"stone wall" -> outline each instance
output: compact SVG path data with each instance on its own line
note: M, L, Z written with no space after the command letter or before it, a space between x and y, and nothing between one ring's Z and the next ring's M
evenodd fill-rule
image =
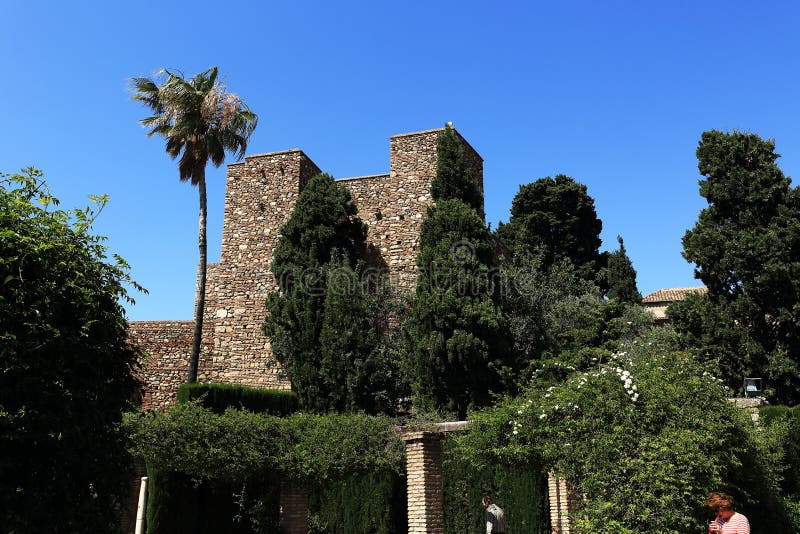
M300 191L307 180L320 172L319 167L299 149L247 156L243 162L228 165L221 258L220 263L208 266L203 348L198 381L235 383L259 387L285 389L290 387L272 358L270 345L261 328L266 315L265 303L267 295L277 287L270 268L280 229L291 214ZM420 228L428 207L432 205L430 184L436 173L438 138L444 130L438 129L392 136L390 140L390 172L386 174L342 179L341 183L350 189L361 217L369 226L367 240L371 262L386 269L398 289L410 291L414 289ZM144 373L146 406L161 407L169 405L177 387L185 379L191 336L191 322L159 323L132 323L131 335L150 355L153 364L148 364ZM468 165L482 191L483 187L483 164L481 156L459 135L463 142ZM177 340L187 343L185 352L180 352L174 344ZM175 332L165 332L171 324Z
M144 409L160 409L173 404L177 387L186 381L188 373L187 361L191 351L193 325L193 321L143 321L130 323L129 335L146 352L139 377L145 385L142 396L142 404ZM200 377L208 368L208 361L199 371Z
M288 220L304 182L321 171L301 150L294 150L248 156L244 162L228 165L221 260L209 282L206 310L207 322L213 326L213 381L242 384L259 387L285 389L290 385L279 376L279 367L268 365L271 354L269 341L262 333L261 327L266 317L265 301L268 294L278 288L269 268L279 236L279 228Z

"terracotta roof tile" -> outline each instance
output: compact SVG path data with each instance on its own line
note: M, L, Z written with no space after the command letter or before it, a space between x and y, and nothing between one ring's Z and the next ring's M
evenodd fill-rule
M707 288L703 286L697 287L675 288L668 288L660 289L644 297L642 301L643 304L648 304L680 301L684 300L687 295L697 293L706 293Z

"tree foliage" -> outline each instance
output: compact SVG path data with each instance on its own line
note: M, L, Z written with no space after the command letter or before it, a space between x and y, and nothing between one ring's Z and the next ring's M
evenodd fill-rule
M635 304L641 303L642 297L641 293L638 291L636 281L636 272L626 251L622 237L618 236L619 249L608 254L607 259L607 265L604 271L607 294L609 298L624 302Z
M338 184L328 175L318 175L310 180L299 196L291 217L283 227L272 266L280 291L269 295L267 305L269 313L263 329L272 342L273 353L289 376L303 408L321 412L362 410L371 413L392 413L396 408L398 378L398 362L389 360L386 345L393 342L386 323L396 304L388 289L368 271L359 259L365 251L366 227L357 216L357 210L348 190Z
M358 259L363 255L367 228L358 216L358 210L348 189L337 184L331 175L321 174L310 179L303 188L298 198L291 216L279 231L281 236L276 247L271 268L281 290L289 290L294 281L290 275L298 269L310 271L331 262L333 255L342 254L351 268L355 267Z
M337 479L356 473L390 471L400 474L403 468L404 448L391 420L387 418L352 414L336 415L293 414L285 418L231 409L219 415L203 407L196 400L177 405L166 413L150 412L129 414L124 425L131 436L135 453L159 470L187 475L194 480L217 480L235 483L257 476L278 476L286 480L309 482Z
M602 224L595 211L594 200L588 193L586 186L565 175L557 175L553 178L547 177L522 186L512 202L511 217L508 223L498 227L498 234L514 252L542 253L543 266L547 268L563 259L569 260L584 279L594 281L603 265L605 257L599 253Z
M753 426L748 413L728 402L728 389L703 365L686 352L681 352L671 331L659 327L631 341L616 352L600 351L590 367L569 373L566 380L545 387L537 382L521 397L475 415L469 433L455 438L467 456L478 465L488 462L540 462L574 484L576 493L582 496L576 516L578 532L631 533L637 532L678 533L694 531L706 522L705 496L712 490L725 490L734 495L742 510L761 529L788 533L779 493L778 456L767 438Z
M464 142L458 135L451 126L447 125L444 132L440 135L437 141L437 174L431 182L431 194L434 201L458 199L474 209L479 213L483 213L483 195L468 166L465 155L465 147Z
M704 178L700 180L700 193L708 202L708 206L702 210L694 227L684 235L684 258L696 265L695 274L708 288L708 303L698 298L672 312L671 317L680 331L710 343L708 354L734 359L730 362L719 362L730 370L767 378L772 399L794 402L800 400L800 370L797 359L800 349L800 323L796 320L800 307L800 193L778 167L774 141L765 141L757 135L738 132L728 133L713 130L703 133L697 152L699 169ZM698 306L713 310L708 320L698 321ZM727 377L731 387L740 388L743 375Z
M201 340L204 309L207 262L207 244L206 233L207 211L205 171L209 159L217 168L223 163L226 153L233 153L238 160L244 156L249 139L257 124L257 117L236 94L230 93L218 79L218 67L213 67L187 80L182 74L164 69L159 73L163 79L133 78L130 83L135 93L132 98L149 108L155 114L140 121L143 126L149 129L148 136L159 135L166 139L166 152L173 159L180 157L178 165L180 179L198 187L199 197L199 227L198 238L199 258L195 307L195 322L189 367L188 382L196 382Z
M118 430L123 410L130 409L138 384L133 378L141 353L127 341L127 323L119 299L128 298L124 284L129 281L126 264L119 258L107 264L104 238L90 234L91 224L108 198L92 197L98 204L84 210L65 211L56 208L59 202L48 193L40 171L29 167L21 175L5 176L0 186L0 512L4 532L105 532L113 530L125 494L129 461L126 437Z
M499 287L496 278L489 232L471 196L473 178L465 169L463 150L452 149L448 137L454 135L448 128L443 135L438 155L437 176L433 184L448 183L447 187L436 186L437 204L429 209L420 231L420 248L417 259L419 271L412 320L414 350L413 363L413 388L415 409L422 411L440 409L465 415L468 407L489 404L491 391L501 392L510 346L508 329L499 306Z
M502 305L514 339L514 368L518 385L528 385L535 368L537 380L561 381L572 370L585 367L598 349L615 351L621 342L632 339L641 331L652 325L652 316L636 304L604 299L598 286L582 278L566 258L548 268L543 267L541 253L536 255L519 252L501 266L502 294Z

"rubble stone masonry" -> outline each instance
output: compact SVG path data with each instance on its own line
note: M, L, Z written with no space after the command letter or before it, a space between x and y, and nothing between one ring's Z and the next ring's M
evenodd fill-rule
M273 361L269 340L262 333L267 295L278 288L270 269L281 226L288 220L303 185L321 171L313 161L299 149L246 156L245 161L228 165L221 257L220 263L208 265L203 347L198 381L235 383L258 387L286 389L291 385L281 377L279 365ZM390 140L390 173L339 180L351 191L362 219L368 226L368 253L375 264L386 268L397 289L409 291L414 289L420 228L428 207L432 205L430 184L436 173L437 141L444 129L438 129L392 136ZM186 378L191 340L191 321L132 322L131 337L149 354L141 374L145 383L144 408L163 408L173 403L176 389ZM467 163L479 186L483 190L483 161L476 151L459 135L464 144Z

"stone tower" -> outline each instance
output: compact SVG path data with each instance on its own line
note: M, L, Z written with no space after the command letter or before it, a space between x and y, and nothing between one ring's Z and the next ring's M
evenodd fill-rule
M265 303L267 295L277 287L270 268L281 225L289 218L300 191L308 179L320 172L319 167L299 149L246 156L245 161L228 165L221 258L219 263L208 266L203 348L198 375L201 382L224 382L271 388L289 388L290 384L280 378L278 365L273 362L270 344L261 329L266 314ZM370 253L387 267L391 278L400 290L413 290L416 278L416 260L420 227L427 209L431 205L430 184L436 172L437 141L444 128L397 135L390 138L390 170L388 174L339 179L351 192L361 218L369 227L367 238ZM145 383L144 407L163 407L173 403L175 390L185 379L192 332L191 321L131 323L131 334L149 354L142 377ZM467 161L481 189L483 185L483 162L478 153L459 135L464 144Z

